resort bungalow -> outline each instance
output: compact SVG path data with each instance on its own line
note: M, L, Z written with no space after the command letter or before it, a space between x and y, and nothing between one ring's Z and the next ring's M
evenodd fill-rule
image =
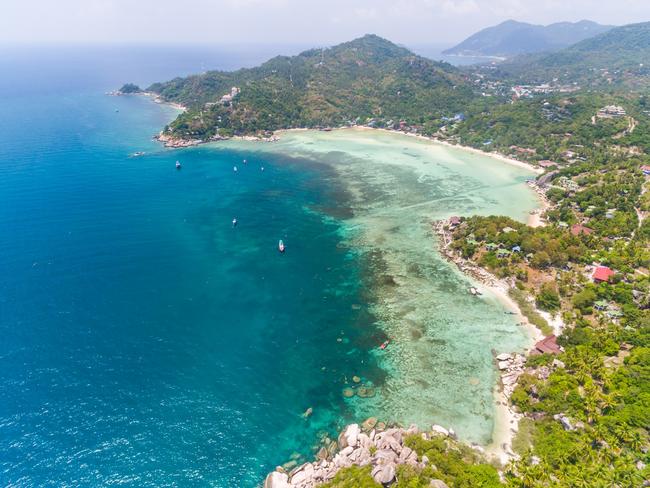
M557 343L557 339L555 335L551 335L536 343L533 350L531 352L532 355L549 354L558 354L563 351Z
M608 303L606 300L599 300L594 303L594 309L601 311L607 310L609 304Z
M650 176L650 165L642 165L640 168L644 175L646 176Z
M517 245L512 247L512 252L515 253L520 253L521 251L521 247Z
M506 249L499 249L497 252L497 257L500 258L505 258L510 256L511 253L512 252Z
M515 229L511 227L504 227L502 230L502 232L507 233L513 232L517 229Z
M570 231L572 235L577 236L582 234L587 235L588 235L592 234L593 230L580 224L575 224L571 227Z
M611 309L604 313L609 317L609 318L615 320L620 318L624 316L624 314L621 310L617 309Z
M601 283L610 281L611 277L615 275L615 271L606 266L598 266L594 271L592 278L595 283Z
M493 251L499 248L498 244L494 243L489 243L485 246L487 251Z

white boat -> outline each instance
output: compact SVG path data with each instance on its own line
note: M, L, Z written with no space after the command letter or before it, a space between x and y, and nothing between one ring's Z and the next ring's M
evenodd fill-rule
M247 164L247 160L245 158L243 161L243 164Z
M264 167L262 165L261 169L262 173L264 171Z
M181 169L181 163L178 161L176 161L175 165L176 169Z
M234 172L237 172L238 170L237 166L234 166L233 169Z
M232 226L234 227L236 226L238 221L237 220L236 218L233 218L232 222Z
M278 247L279 252L283 253L285 250L285 246L282 240L279 240Z

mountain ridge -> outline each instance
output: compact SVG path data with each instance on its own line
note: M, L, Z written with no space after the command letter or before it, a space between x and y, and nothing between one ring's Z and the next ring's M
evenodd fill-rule
M557 50L571 45L613 28L613 26L603 25L587 20L582 20L574 23L568 22L558 22L544 26L511 20L507 20L497 25L483 29L472 35L457 45L444 51L443 54L453 55L491 56L508 57L521 54Z
M520 56L507 61L498 66L498 76L513 77L525 81L546 81L553 77L563 81L610 85L622 83L632 86L645 85L650 79L650 22L643 22L614 28L610 30L553 53L542 53Z
M205 140L214 137L256 133L299 127L337 126L361 119L369 120L376 117L398 121L406 117L426 119L448 115L461 110L472 97L472 89L458 69L446 63L429 60L374 34L367 35L332 47L309 49L295 56L277 56L254 68L242 69L232 72L214 71L151 85L148 89L165 101L183 104L189 109L166 128L166 133Z

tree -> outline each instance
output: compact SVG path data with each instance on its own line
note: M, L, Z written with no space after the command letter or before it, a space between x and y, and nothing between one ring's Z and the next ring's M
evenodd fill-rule
M572 302L575 308L579 309L583 314L587 314L591 313L593 304L596 300L597 296L594 290L590 288L585 288L573 296Z
M539 293L536 298L536 304L540 309L552 312L556 311L560 308L560 304L561 304L559 295L554 285L550 283L545 283L541 288Z

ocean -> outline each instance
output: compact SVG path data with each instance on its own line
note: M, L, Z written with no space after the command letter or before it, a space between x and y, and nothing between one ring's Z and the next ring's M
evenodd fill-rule
M478 301L467 295L468 280L438 257L428 219L454 213L502 213L521 219L536 202L523 184L527 172L477 156L451 152L428 153L429 148L397 136L289 135L279 144L234 143L168 151L150 138L178 112L143 97L110 97L104 93L126 82L148 83L206 69L253 65L270 56L264 51L155 47L55 47L0 48L0 349L0 484L10 486L63 486L123 484L131 486L257 486L269 470L290 459L309 459L320 437L334 434L342 425L375 414L386 420L442 423L456 428L463 439L487 443L493 426L491 396L495 378L491 349L520 350L528 339L493 296ZM343 390L358 387L353 375L371 392L370 398L346 397ZM477 178L476 167L487 164L497 165L489 178ZM377 348L388 337L393 341L384 353ZM284 255L276 250L279 238L288 246Z

